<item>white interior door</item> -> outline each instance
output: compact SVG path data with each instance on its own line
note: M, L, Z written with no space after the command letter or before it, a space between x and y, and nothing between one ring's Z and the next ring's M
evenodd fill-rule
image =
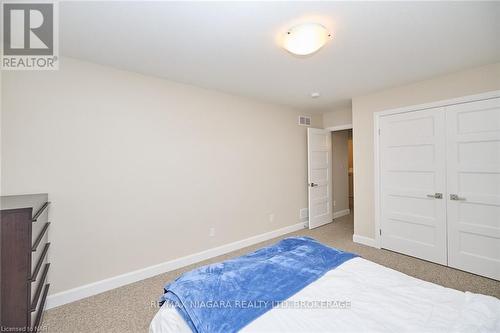
M447 260L446 245L446 201L443 197L446 189L445 162L445 116L442 108L384 116L380 118L380 138L379 142L380 170L380 237L381 247L442 264L446 264Z
M468 271L500 280L500 97L495 99L466 103L447 107L446 113L447 123L447 157L448 169L447 173L448 187L447 207L448 221L448 262L449 266Z
M332 193L331 188L332 184L331 175L331 134L328 130L308 128L307 135L308 157L308 195L309 227L310 229L332 222L333 217L332 212Z

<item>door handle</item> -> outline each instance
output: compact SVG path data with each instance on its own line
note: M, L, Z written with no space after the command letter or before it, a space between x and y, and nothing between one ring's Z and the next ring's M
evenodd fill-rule
M467 198L460 197L456 194L450 194L450 200L459 201L465 201L466 199Z
M438 199L442 199L443 197L442 193L437 193L433 194L427 194L427 197L432 198Z
M320 185L314 183L310 183L310 187L316 187Z

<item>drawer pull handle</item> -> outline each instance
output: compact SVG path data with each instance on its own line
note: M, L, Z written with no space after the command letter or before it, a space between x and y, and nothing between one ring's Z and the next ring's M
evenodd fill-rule
M40 269L42 265L44 259L47 254L50 243L46 243L45 246L42 251L43 251L36 265L31 277L29 281L32 282L36 281L37 276Z
M36 310L36 306L37 306L40 295L45 282L46 278L50 265L50 263L47 263L42 274L40 283L39 283L35 292L35 295L31 304L31 306L30 311L33 312Z
M42 206L35 214L32 218L32 222L36 222L38 218L44 211L48 206L51 203L49 202L45 202Z
M46 284L44 288L41 302L40 307L38 310L35 320L33 327L32 325L32 331L37 333L39 325L41 324L41 320L44 307L50 285L51 284Z
M34 252L36 251L39 244L43 238L43 237L47 230L50 224L50 222L46 222L44 226L42 230L41 230L34 243L32 246L32 252Z

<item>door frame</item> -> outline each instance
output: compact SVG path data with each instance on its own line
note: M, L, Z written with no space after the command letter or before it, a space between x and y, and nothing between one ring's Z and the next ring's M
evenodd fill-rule
M352 123L349 123L349 124L334 126L325 128L325 130L327 130L331 132L339 131L344 130L353 129L353 127Z
M500 89L488 92L444 100L437 101L429 103L414 105L374 112L373 118L374 122L374 129L373 133L374 145L374 187L375 229L375 247L381 248L381 240L380 236L381 228L381 220L380 215L381 211L380 190L380 152L379 139L380 121L381 117L389 115L411 112L465 103L496 98L500 97Z

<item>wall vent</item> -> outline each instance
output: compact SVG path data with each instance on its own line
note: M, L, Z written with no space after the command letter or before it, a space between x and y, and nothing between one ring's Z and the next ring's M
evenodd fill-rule
M311 117L309 116L299 116L298 123L299 125L304 126L310 126L311 124Z

